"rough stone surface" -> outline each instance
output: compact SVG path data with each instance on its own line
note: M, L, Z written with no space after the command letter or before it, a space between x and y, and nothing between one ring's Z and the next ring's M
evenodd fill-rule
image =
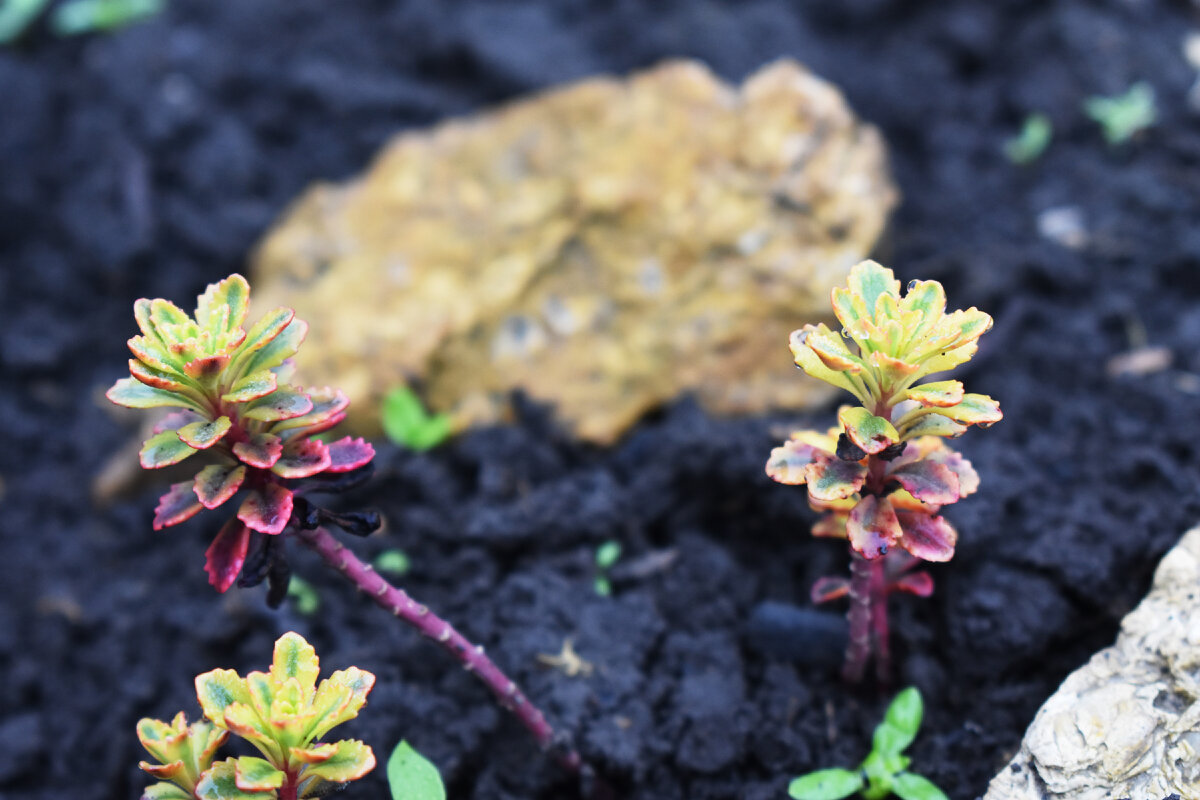
M827 397L823 389L796 377L786 351L787 334L802 322L828 315L828 290L877 243L896 198L879 132L855 119L839 91L790 60L770 64L733 89L696 62L674 61L623 80L593 78L486 113L395 138L365 175L344 185L318 185L305 194L263 242L253 263L258 309L289 304L312 325L304 351L306 377L343 388L354 402L351 423L366 432L377 431L378 398L401 381L418 381L434 409L453 411L462 425L503 419L514 387L557 407L558 414L580 437L609 443L647 410L689 389L715 412L754 412L770 407L799 407Z
M1038 712L1015 758L990 784L984 800L1105 800L1109 798L1158 799L1175 793L1184 798L1200 798L1200 530L1191 530L1164 558L1156 571L1151 593L1124 620L1116 643L1093 657L1089 663L1071 675Z

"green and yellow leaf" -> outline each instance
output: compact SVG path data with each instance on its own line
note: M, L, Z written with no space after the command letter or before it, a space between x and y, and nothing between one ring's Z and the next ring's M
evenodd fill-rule
M955 438L963 434L968 428L944 417L933 413L928 413L915 418L910 422L900 427L902 439L907 441L923 437L932 436L948 438Z
M176 431L165 431L146 440L139 454L141 466L147 469L158 469L181 462L198 451L183 442Z
M277 389L277 376L268 369L243 376L235 382L228 392L221 396L222 402L235 403L245 403L266 396Z
M210 332L215 337L234 330L242 325L248 310L250 287L246 279L239 274L235 273L220 281L209 285L204 293L198 297L195 316L198 325Z
M308 764L303 773L305 777L316 776L333 783L341 783L361 778L373 769L376 762L372 749L361 741L355 740L342 740L335 743L337 748L335 753L320 762Z
M296 679L304 697L309 699L314 691L319 670L319 660L313 647L301 636L294 632L287 632L277 640L274 647L272 662L269 674L271 681L278 687L291 678Z
M308 413L313 409L313 404L307 394L287 388L283 388L249 403L243 413L244 418L268 422L291 419Z
M239 790L251 792L264 792L280 788L286 777L285 773L264 759L250 756L243 756L236 759L235 766L235 784Z
M194 800L193 795L176 785L171 783L157 783L146 788L143 792L141 800Z
M178 438L188 446L198 450L210 448L222 439L228 432L233 424L228 416L222 416L210 421L206 420L194 422L177 429Z
M317 714L317 718L309 735L309 739L320 739L333 728L355 717L364 704L375 683L375 674L353 667L336 671L318 687L312 705Z
M217 669L199 675L195 680L197 696L205 717L219 727L225 728L225 709L236 703L247 704L251 702L250 694L244 682L235 670Z
M807 330L812 326L806 326L806 328L791 332L790 348L797 366L809 375L837 387L849 392L865 402L867 399L845 373L833 370L826 366L814 350L807 345Z
M130 408L144 409L162 407L185 408L203 412L202 407L191 398L182 394L151 387L131 377L119 379L106 393L106 397L115 404Z
M246 359L239 359L234 371L236 375L251 374L267 369L272 369L281 365L295 354L307 333L307 324L301 320L293 318L276 336L259 349L250 353Z
M1001 420L1003 416L998 403L988 395L967 393L959 404L949 407L936 409L935 413L962 424L969 425L990 425Z
M888 447L899 442L899 435L892 423L885 419L874 415L862 407L844 406L839 409L838 418L850 441L867 454L878 454Z
M195 795L198 800L264 800L275 796L275 791L249 791L241 789L237 784L236 759L231 758L217 764L205 774L196 786Z
M962 402L964 395L964 388L962 383L956 379L925 384L908 389L906 395L908 399L918 402L923 406L946 407L952 406Z
M247 471L246 466L221 464L207 466L196 475L192 486L193 494L205 508L215 509L230 499L238 490L244 481Z

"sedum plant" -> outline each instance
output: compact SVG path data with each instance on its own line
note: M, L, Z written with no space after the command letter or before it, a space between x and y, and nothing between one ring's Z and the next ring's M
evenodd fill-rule
M897 590L927 597L934 585L928 573L911 570L921 561L946 562L953 556L958 534L938 511L977 490L979 479L969 462L949 448L942 439L960 436L970 425L989 426L1002 418L998 404L986 395L967 393L958 380L918 381L961 365L975 355L978 338L992 326L991 317L974 308L946 313L943 287L935 281L912 281L903 297L891 270L869 260L852 268L847 287L832 290L833 309L843 327L840 334L823 325L807 325L791 334L791 348L796 364L808 374L850 392L860 403L840 408L837 425L826 433L799 431L772 452L765 471L779 483L807 486L810 505L824 516L812 529L815 536L847 539L851 550L851 578L823 578L812 588L815 603L849 596L850 638L842 675L850 682L859 682L873 654L879 679L885 682L891 674L886 597Z
M874 731L872 750L856 770L836 768L817 771L797 778L789 784L789 796L795 800L840 800L858 792L866 800L881 800L893 794L905 800L948 800L945 794L934 784L923 776L907 771L912 759L902 754L915 738L923 717L923 703L918 689L911 687L899 693L885 713L884 719Z
M573 772L580 768L579 755L556 739L544 716L486 655L448 623L390 583L341 544L326 527L332 524L351 534L367 535L380 526L378 513L336 513L313 503L310 494L343 491L368 479L375 450L361 438L345 437L327 444L317 437L345 418L348 401L339 390L307 389L291 384L292 362L308 328L289 308L276 308L247 328L250 287L242 276L235 274L206 288L191 316L166 299L138 299L133 309L141 334L130 339L130 377L118 380L106 395L115 404L138 409L170 409L139 454L143 468L156 469L203 460L193 478L173 484L160 500L152 523L155 530L179 524L206 509L236 509L206 550L206 569L211 584L222 593L236 583L245 587L268 581L268 604L278 606L287 595L290 575L283 541L296 540L313 550L377 604L437 643L485 683L504 707L516 715L544 749L554 745L560 761Z
M140 762L141 769L163 781L147 788L142 800L292 800L324 796L333 788L366 775L376 764L371 748L358 740L321 742L334 727L356 717L374 683L374 675L354 667L337 671L317 685L320 664L313 648L298 634L289 632L275 642L273 661L268 672L250 672L244 679L232 670L217 669L196 677L196 692L206 720L188 725L182 711L170 723L144 718L137 725L139 740L158 763ZM213 763L215 752L231 733L248 741L263 757L243 756Z

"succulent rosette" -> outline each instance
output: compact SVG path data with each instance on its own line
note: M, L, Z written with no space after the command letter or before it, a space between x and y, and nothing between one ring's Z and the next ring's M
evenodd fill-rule
M289 632L276 641L272 664L268 672L250 672L244 679L233 670L217 669L196 677L197 695L207 721L187 725L182 711L170 724L147 718L138 723L139 740L159 764L141 761L140 768L163 781L146 789L142 800L290 800L324 796L342 784L362 777L376 766L372 748L357 740L319 742L335 727L357 716L374 684L374 674L353 667L335 672L318 685L319 661L313 648L298 634ZM215 751L232 732L257 748L262 757L243 756L213 763Z
M364 439L347 437L328 444L314 437L344 420L349 402L341 392L327 388L308 390L290 384L291 362L308 330L289 308L273 309L247 330L243 325L249 307L249 284L236 273L206 289L191 316L166 299L137 300L133 309L141 334L130 339L130 377L118 380L106 396L120 406L142 409L174 408L156 427L139 452L141 465L149 470L172 466L203 452L206 463L191 480L175 483L161 498L153 517L155 530L181 523L204 509L216 509L242 494L236 515L221 530L206 552L210 583L222 593L228 589L242 572L254 532L270 537L281 533L308 509L296 503L304 488L297 481L355 471L371 462L375 451Z
M919 381L967 362L978 349L978 338L992 326L991 316L974 308L947 313L944 289L937 281L912 281L903 295L892 271L868 259L851 269L847 286L833 289L831 303L842 330L837 333L824 324L807 325L791 334L790 346L796 365L812 376L848 391L862 404L841 407L837 426L827 432L799 431L772 452L765 469L771 478L783 484L806 485L811 507L825 514L813 529L813 535L846 538L857 559L879 563L873 571L854 564L855 579L823 578L812 590L816 601L860 594L873 615L887 615L881 599L894 590L926 595L932 591L932 579L924 572L909 573L918 560L938 562L951 560L959 536L939 511L978 489L979 477L969 462L946 445L944 439L958 437L971 426L987 427L1003 418L998 403L987 395L968 393L958 380ZM857 680L869 635L852 618L852 651L859 646L858 655L848 657L847 675ZM884 654L887 644L876 643ZM886 622L876 627L886 633Z

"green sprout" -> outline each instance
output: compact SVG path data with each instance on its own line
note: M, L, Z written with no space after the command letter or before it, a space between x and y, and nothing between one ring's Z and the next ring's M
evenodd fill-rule
M0 44L8 44L19 38L42 12L50 0L3 0L0 4Z
M1021 165L1029 164L1038 159L1045 151L1049 145L1053 134L1053 129L1049 117L1041 113L1036 113L1028 115L1023 123L1020 134L1006 141L1004 145L1004 153L1011 162Z
M401 549L390 549L382 552L374 559L373 565L376 570L398 576L403 576L409 571L411 564L407 555Z
M316 613L320 607L320 600L318 592L310 583L296 576L291 576L287 592L287 596L294 601L296 609L301 615L310 616Z
M137 725L138 738L158 763L142 761L138 767L162 781L147 788L142 800L294 800L321 796L368 773L376 764L371 748L359 740L320 742L331 729L357 716L374 684L374 674L353 667L335 672L318 685L319 661L313 648L299 635L291 631L275 642L273 662L268 672L249 672L244 679L234 670L217 669L196 677L196 692L206 720L188 725L182 711L170 723L144 718ZM215 752L231 733L249 741L264 757L240 756L213 764Z
M387 777L391 792L391 800L446 800L446 793L442 780L435 766L407 743L402 740L393 751L387 763Z
M907 770L912 758L902 754L915 738L922 720L923 706L921 695L916 688L910 687L899 693L886 711L884 719L874 731L872 750L856 770L836 768L817 771L794 779L789 786L789 796L795 800L840 800L858 792L867 800L882 800L893 793L904 800L948 800L947 796L928 779Z
M608 540L600 545L595 552L595 563L597 570L597 575L594 582L594 590L597 595L608 597L612 594L611 582L607 573L620 557L622 550L620 543L614 540Z
M384 399L382 409L382 422L385 434L395 443L416 451L423 451L431 449L444 441L452 433L452 421L448 414L430 414L414 391L405 385L392 390Z
M51 18L51 28L57 35L68 36L119 29L160 13L164 6L164 0L74 0L57 8Z
M1084 101L1084 112L1102 127L1106 141L1115 146L1125 143L1141 131L1154 125L1157 117L1154 88L1147 82L1138 82L1132 86L1123 94L1110 97L1094 96Z

